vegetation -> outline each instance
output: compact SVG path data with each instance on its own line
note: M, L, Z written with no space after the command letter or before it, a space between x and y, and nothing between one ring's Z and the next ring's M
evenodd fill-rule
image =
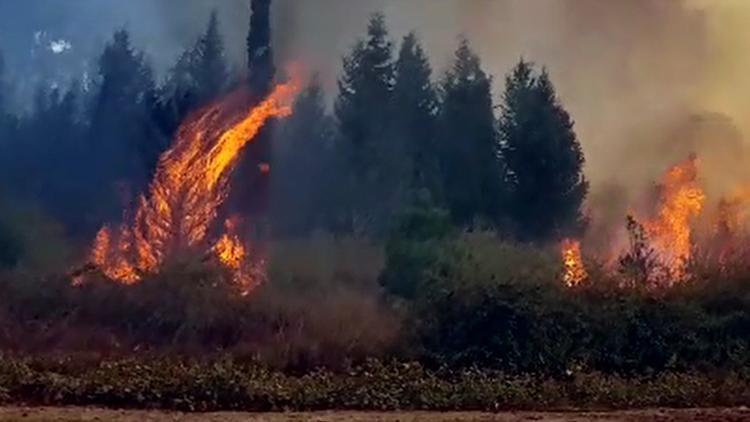
M267 370L254 364L223 361L200 364L183 361L118 361L83 366L71 361L6 360L0 362L0 401L23 401L30 404L49 405L92 405L131 408L160 408L190 411L239 410L249 411L326 410L453 410L556 409L577 407L616 408L650 407L739 406L747 403L750 380L742 376L710 377L698 375L666 374L651 378L625 378L600 374L572 375L566 379L549 379L530 376L507 376L489 371L430 371L417 364L384 364L373 362L336 374L326 371L317 371L301 376L287 375Z
M180 58L163 83L156 81L146 58L132 46L127 30L117 31L100 56L98 74L90 87L73 84L67 90L40 88L30 113L14 115L0 102L0 177L4 187L0 212L0 400L55 404L90 404L199 410L230 409L470 409L730 405L748 403L750 356L750 275L741 256L719 268L692 261L685 281L653 289L651 279L669 277L655 262L642 226L630 220L631 250L621 258L618 272L592 262L587 282L575 287L563 286L557 240L580 233L587 223L582 209L589 187L582 170L584 159L571 119L556 94L549 74L522 60L509 74L500 105L492 97L493 80L467 40L461 40L449 71L435 84L429 61L415 34L406 36L399 47L390 40L384 15L373 15L365 35L345 58L332 115L317 78L300 93L290 119L268 125L242 159L225 212L238 214L267 230L257 248L267 256L267 281L246 297L237 293L230 273L191 251L133 286L126 286L96 275L81 285L70 271L101 225L133 207L183 118L231 89L249 89L258 100L268 93L277 76L270 39L270 0L255 0L248 41L248 81L234 74L225 60L216 14L211 17L204 33Z

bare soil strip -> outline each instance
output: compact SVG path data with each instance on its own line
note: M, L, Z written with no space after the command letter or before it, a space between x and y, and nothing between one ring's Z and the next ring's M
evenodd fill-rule
M510 412L493 414L464 412L450 413L410 412L379 413L375 412L339 412L255 414L247 413L220 413L192 414L152 411L123 411L92 408L45 408L5 407L0 409L0 422L91 422L95 421L128 422L170 422L174 421L199 422L282 422L290 421L337 422L523 422L531 421L540 422L619 422L654 421L672 422L685 421L718 422L750 421L750 410L744 409L651 410L612 412L574 412L558 413Z

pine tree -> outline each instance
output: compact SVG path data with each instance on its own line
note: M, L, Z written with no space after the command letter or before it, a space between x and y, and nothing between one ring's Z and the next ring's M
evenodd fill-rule
M92 162L100 167L97 172L103 179L96 182L106 192L120 192L119 202L126 201L137 193L145 189L155 168L159 156L168 144L153 120L153 111L156 107L157 96L152 72L142 53L136 52L131 45L129 34L124 30L118 30L99 59L99 73L98 90L94 99L89 137L91 144ZM113 209L118 213L122 205L114 201ZM116 190L112 184L118 185Z
M260 99L266 96L270 92L272 82L275 76L275 68L273 60L273 52L271 44L270 11L271 13L271 0L251 0L251 7L250 30L247 39L248 73L248 79L250 91L256 98Z
M411 175L410 187L417 192L419 199L426 196L432 203L440 197L439 158L435 136L435 126L438 108L437 96L431 80L432 70L428 58L415 34L410 32L403 40L396 65L396 73L393 96L395 108L394 113L394 138L399 142L403 142Z
M573 129L574 123L557 98L554 87L545 69L537 76L531 64L522 60L507 77L501 121L501 137L502 153L507 165L507 177L510 187L511 204L509 212L518 239L533 241L548 241L575 234L582 229L584 222L582 208L588 189L588 184L583 173L584 158L581 147Z
M243 152L233 176L235 182L229 202L230 212L247 216L247 220L252 222L257 234L266 235L269 228L268 213L271 176L274 171L270 166L272 160L271 142L273 138L275 122L272 120L267 122L255 139ZM251 14L247 42L248 70L247 79L251 100L257 103L263 100L272 90L275 73L271 40L271 0L251 0Z
M335 188L337 176L341 174L341 162L334 152L335 128L333 120L326 112L324 91L316 77L311 83L299 96L295 102L292 115L280 124L274 151L272 191L272 204L275 233L285 235L306 235L316 229L336 230L337 205L341 201Z
M208 26L204 35L199 39L195 49L195 66L194 73L198 97L201 102L215 98L218 94L222 93L226 86L228 77L228 73L222 36L219 31L219 23L216 11L213 11L210 17Z
M384 15L376 13L369 22L367 39L356 44L352 51L343 61L343 74L339 81L339 93L334 107L341 138L340 146L347 157L352 170L349 193L352 200L348 207L349 220L352 230L367 231L381 228L388 216L393 190L384 180L391 175L387 167L392 156L392 144L388 143L388 131L391 125L393 88L395 72L393 60L393 47L388 35Z
M499 157L492 96L492 80L482 69L480 59L472 50L468 41L463 39L455 54L455 59L442 84L442 105L439 117L439 139L441 155L441 166L445 199L455 222L462 225L471 225L480 220L491 222L499 222L499 212L504 196L502 180L502 164Z
M182 54L171 71L162 89L158 106L154 111L155 117L166 136L171 138L179 125L190 112L216 98L226 90L229 73L226 61L223 40L219 31L219 22L215 10L211 15L206 31L196 42L196 43Z

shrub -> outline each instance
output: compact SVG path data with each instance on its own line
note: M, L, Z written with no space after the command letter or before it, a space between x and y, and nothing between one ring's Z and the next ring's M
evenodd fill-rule
M240 363L228 360L197 362L173 360L144 361L136 360L111 361L82 365L70 360L56 361L6 360L0 359L0 401L13 403L18 402L34 405L86 405L125 408L153 408L195 411L239 410L246 411L385 410L485 410L522 409L544 410L575 407L580 408L710 407L728 407L744 405L750 398L750 379L740 374L697 375L668 373L648 378L626 378L596 373L575 374L566 379L529 376L510 376L488 370L430 371L415 363L383 363L374 361L337 373L320 370L295 376L269 370L255 363Z

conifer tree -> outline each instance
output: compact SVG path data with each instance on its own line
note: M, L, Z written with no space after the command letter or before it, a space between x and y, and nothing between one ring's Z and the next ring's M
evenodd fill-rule
M216 11L213 11L210 17L208 25L205 34L199 39L195 48L195 68L193 72L198 93L198 98L202 101L210 100L223 92L226 86L228 77L228 73L222 36L219 31L219 23Z
M394 104L394 126L393 139L402 144L409 171L409 186L418 196L420 200L426 196L431 203L440 198L439 158L435 136L435 128L438 106L436 92L431 80L432 70L428 58L415 34L410 32L403 40L395 67L395 80L393 96Z
M447 73L442 84L442 104L439 120L439 139L441 154L441 167L445 200L455 222L462 225L472 225L478 221L497 222L504 195L502 179L502 164L499 157L492 96L492 80L482 69L480 59L472 50L468 41L463 39L455 54L454 63Z
M584 157L581 147L573 128L573 121L560 102L546 70L536 75L532 64L522 60L507 77L502 109L501 126L501 148L507 167L507 179L509 183L511 201L508 211L517 237L522 240L544 242L576 234L582 229L584 222L582 208L588 189L588 183L583 173Z
M341 137L339 145L348 160L351 171L348 189L351 200L347 211L351 229L357 231L370 231L382 228L392 208L393 188L386 180L393 175L388 168L388 160L393 158L393 142L387 138L391 124L393 89L395 70L393 59L393 45L389 39L384 14L374 14L369 23L366 40L358 42L343 62L343 73L339 81L339 92L334 107Z
M252 142L243 152L233 178L235 182L230 201L231 212L246 215L256 229L257 234L266 235L269 228L268 210L269 206L270 185L274 170L271 166L271 143L274 135L275 121L269 120ZM250 24L247 39L247 82L252 101L259 104L272 90L276 72L271 41L271 0L251 0L251 9Z
M275 76L275 68L273 60L273 52L271 44L271 28L270 26L271 0L251 0L251 8L250 29L247 39L248 80L251 93L258 99L265 97L270 91L272 82Z
M103 206L109 202L112 211L118 214L123 202L133 198L146 187L154 170L159 156L168 144L152 118L157 98L152 72L142 53L135 51L131 44L128 31L118 30L99 59L99 73L98 88L94 98L89 138L93 164L99 168L95 170L100 177L96 184L105 191L103 195L114 192L119 198L113 202L101 201Z
M155 117L166 136L170 139L181 123L190 112L216 98L226 90L229 73L226 61L223 40L219 31L219 22L215 10L211 15L205 33L199 37L195 44L184 52L170 71L169 75L161 91L160 101L155 112Z

